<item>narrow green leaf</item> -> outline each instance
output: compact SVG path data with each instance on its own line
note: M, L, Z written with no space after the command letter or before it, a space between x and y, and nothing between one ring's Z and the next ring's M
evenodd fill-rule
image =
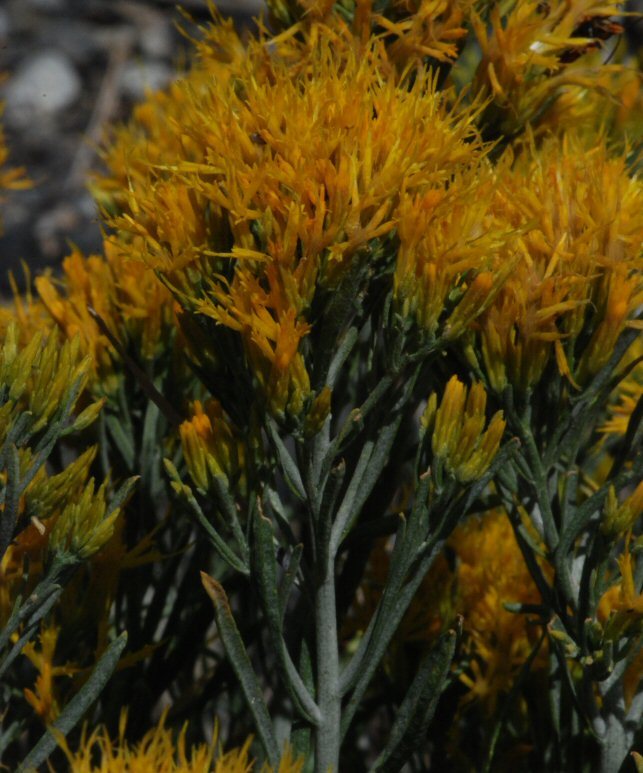
M0 515L0 558L1 560L12 541L17 522L20 493L20 465L17 448L14 444L10 444L7 450L6 459L6 483L4 507Z
M278 655L278 661L284 682L295 705L302 716L311 724L318 724L320 719L319 710L303 682L290 656L283 636L282 625L282 609L278 589L278 570L273 543L273 530L270 522L257 507L254 524L255 539L254 543L255 575L258 585L261 602L272 640Z
M243 561L246 565L249 560L249 546L240 524L237 507L229 488L227 478L224 476L217 475L212 478L212 486L216 495L218 503L234 536L242 556Z
M163 489L160 471L160 464L162 451L160 439L159 424L161 413L159 407L150 399L145 410L140 456L140 468L143 484L149 491L155 502ZM155 387L160 384L161 378L154 380Z
M190 487L183 483L176 469L170 460L164 459L165 468L172 480L172 487L176 494L184 499L199 523L203 527L213 546L225 562L232 568L246 576L249 576L250 571L247 563L237 556L209 521L195 497Z
M269 761L274 768L278 765L280 756L279 749L274 733L269 713L256 675L254 671L232 614L224 588L215 580L202 571L201 576L204 587L213 603L218 630L233 668L239 680L250 711L253 716L259 737L263 745Z
M136 458L136 452L133 438L126 432L119 418L112 414L106 414L105 420L108 431L121 456L127 467L130 472L134 470Z
M0 664L0 679L4 674L13 662L21 653L24 646L31 638L35 632L41 619L46 616L58 600L62 592L62 587L56 586L58 590L47 597L43 604L39 607L33 616L29 618L28 623L18 641L16 641L5 657L2 660Z
M2 757L6 750L20 735L23 730L22 722L16 721L10 724L5 730L0 730L0 762L1 764Z
M280 436L277 428L272 418L268 417L266 424L271 441L275 450L286 482L295 495L302 501L306 499L306 494L299 470L296 464Z
M109 509L106 517L107 517L122 507L127 501L133 492L135 486L139 479L139 476L133 476L124 481L114 494L109 503Z
M299 543L292 548L288 569L284 571L283 579L279 590L280 602L280 612L281 624L283 627L283 620L285 615L292 590L298 574L303 553L303 544Z
M386 746L370 770L379 773L398 773L418 746L423 741L448 677L451 663L454 657L457 640L456 630L449 630L441 637L436 645L423 659L408 691L398 711Z
M36 588L25 601L23 604L15 607L6 625L0 634L0 652L6 647L12 635L18 628L23 623L29 620L32 616L37 614L38 610L43 606L52 595L57 593L61 590L61 586L57 585L54 581L54 577L50 573Z

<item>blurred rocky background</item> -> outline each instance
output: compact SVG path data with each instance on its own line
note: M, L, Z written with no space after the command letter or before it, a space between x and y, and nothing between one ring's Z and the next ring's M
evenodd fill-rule
M174 0L0 0L0 101L5 103L3 119L12 166L25 166L34 185L30 190L12 192L3 203L4 228L0 238L0 293L7 295L7 271L12 271L21 285L23 281L22 260L27 262L33 272L59 264L73 242L87 253L100 249L100 231L95 207L86 187L87 174L101 164L95 149L109 123L126 119L133 104L142 99L147 88L156 89L167 85L180 69L189 46L176 27L177 21L185 25ZM252 17L261 10L261 0L221 0L215 4L225 16L232 16L241 29L252 27ZM206 0L182 0L178 3L197 22L211 18Z

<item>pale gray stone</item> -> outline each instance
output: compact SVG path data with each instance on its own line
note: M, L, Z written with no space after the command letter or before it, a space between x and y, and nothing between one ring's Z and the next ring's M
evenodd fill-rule
M7 121L15 126L26 126L33 121L43 117L54 115L70 107L80 96L82 83L79 76L68 57L58 51L53 50L39 53L23 62L8 82L5 93Z
M170 26L164 20L151 23L143 28L140 35L140 46L144 55L152 59L170 58L173 50L173 41Z

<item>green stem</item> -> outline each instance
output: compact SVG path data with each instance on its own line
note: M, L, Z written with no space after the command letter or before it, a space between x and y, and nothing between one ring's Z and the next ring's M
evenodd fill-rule
M324 577L317 590L316 599L317 684L317 695L321 718L320 723L316 730L316 742L315 769L316 773L326 773L339 770L340 727L341 717L341 695L339 685L339 659L337 629L335 587L334 558L329 556Z

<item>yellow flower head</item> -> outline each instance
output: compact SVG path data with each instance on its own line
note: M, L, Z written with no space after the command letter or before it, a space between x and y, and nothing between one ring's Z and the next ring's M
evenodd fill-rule
M370 0L344 0L339 11L334 0L268 0L267 4L273 18L281 25L297 29L322 21L327 24L339 26L346 23L359 40L366 42L373 33L385 41L391 61L402 70L410 65L421 66L427 59L439 62L451 62L458 56L460 45L467 34L466 22L474 3L469 0L389 0L385 2Z
M180 433L183 451L191 478L199 489L207 491L211 477L233 478L238 475L243 468L245 455L244 445L229 420L225 415L219 402L213 399L207 401L203 407L199 400L192 405L192 417L181 424Z
M612 537L623 534L631 530L643 512L643 480L630 495L620 503L613 485L609 487L607 499L605 504L601 528L604 533Z
M216 722L211 740L206 743L188 747L186 738L187 722L177 734L165 725L169 712L165 709L156 727L151 728L136 745L131 745L126 741L127 710L121 713L118 739L112 739L104 726L97 727L90 733L84 727L77 752L72 752L61 733L57 738L65 753L72 773L251 773L255 762L250 755L251 736L241 747L224 752L218 740L218 726ZM287 748L276 771L270 766L261 767L261 773L301 773L304 761L295 759Z
M346 30L314 25L303 30L301 36L251 40L242 56L234 32L216 25L199 46L199 65L163 97L152 97L129 128L117 134L115 147L107 154L112 176L101 184L112 198L107 220L114 230L109 249L137 260L166 275L187 309L239 334L251 374L273 416L300 418L312 399L304 342L311 328L315 294L337 287L353 267L381 260L383 240L392 238L404 202L431 191L445 192L459 170L471 167L483 154L473 126L474 112L461 106L450 108L432 73L420 69L413 79L393 74L384 44L373 40L363 49ZM459 209L474 240L473 216L467 216ZM160 108L175 101L160 122ZM484 244L476 250L477 267ZM118 200L110 193L120 186ZM451 234L462 224L454 221Z
M467 174L457 177L446 189L442 186L402 199L398 211L397 231L400 243L394 275L394 293L401 315L413 317L421 329L432 335L443 333L449 340L460 336L492 301L500 290L516 259L512 236L505 227L496 223L491 206L495 184L487 168L475 168Z
M520 667L528 657L540 631L530 624L525 615L513 613L504 608L505 603L539 604L541 599L525 564L506 513L493 511L480 518L472 516L456 529L449 542L457 555L456 582L456 608L463 616L468 648L472 659L471 670L464 673L460 678L471 689L464 701L481 701L486 713L493 714L500 695L510 689ZM544 668L546 664L545 656L540 656L532 667Z
M568 87L581 81L586 88L600 87L583 54L601 48L603 40L622 32L622 28L608 18L619 13L619 4L614 0L600 4L592 0L546 0L514 0L504 5L494 4L489 15L490 25L474 11L471 18L483 54L474 78L474 92L492 99L483 119L489 129L497 133L512 136L530 123L536 123L542 114Z
M152 359L167 347L166 339L174 323L172 302L169 292L149 268L137 261L129 260L124 252L107 242L105 246L105 257L95 256L85 257L76 249L63 262L63 280L57 281L47 274L36 278L36 287L47 312L68 337L80 336L82 350L91 356L93 365L92 386L100 386L99 390L108 394L115 388L114 365L115 351L89 309L98 314L118 341L134 340L143 358Z
M610 158L603 141L590 148L570 137L560 140L552 139L539 149L532 148L499 168L494 205L495 215L520 234L521 257L492 304L476 321L482 356L490 384L499 392L509 383L523 391L538 384L549 361L554 358L559 371L575 385L582 385L607 362L619 335L629 326L642 298L641 271L643 267L640 247L643 240L643 189L640 182L628 175L623 157Z
M27 438L40 432L69 404L68 408L72 411L89 377L91 361L80 352L80 342L78 338L61 343L55 331L44 337L38 333L24 346L20 345L17 325L11 324L6 332L0 354L0 443L11 437L15 443L16 436L14 429L17 423L21 422L20 443L24 444Z
M69 500L54 524L49 541L49 551L53 554L71 555L77 559L86 559L98 551L110 538L113 534L116 520L120 513L121 507L109 508L106 498L107 483L103 483L96 492L94 480L92 477L77 500Z
M436 465L442 465L462 483L467 483L479 479L486 472L497 453L506 423L500 410L494 415L486 428L486 405L487 395L481 383L476 383L469 389L454 375L448 383L439 406L435 395L431 396L422 420L424 429L431 433L431 445Z

